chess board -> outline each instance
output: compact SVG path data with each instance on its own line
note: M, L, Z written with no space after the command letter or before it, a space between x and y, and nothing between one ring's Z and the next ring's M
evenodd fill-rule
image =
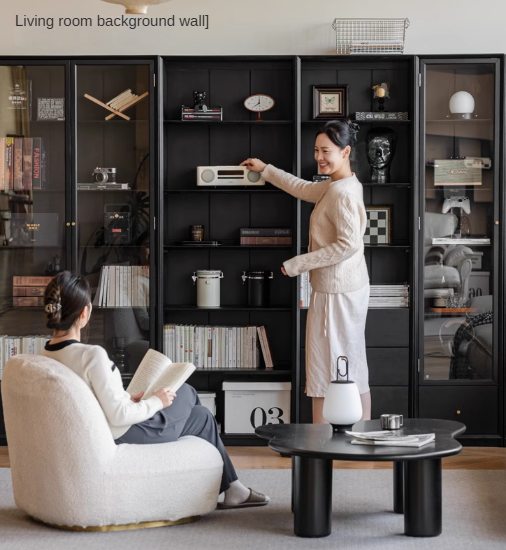
M390 207L381 207L377 206L371 207L367 206L366 209L367 221L366 230L364 236L364 244L373 245L390 244L390 236L391 218Z

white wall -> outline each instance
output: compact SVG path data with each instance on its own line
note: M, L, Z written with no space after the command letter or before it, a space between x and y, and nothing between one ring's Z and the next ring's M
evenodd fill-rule
M123 7L96 0L3 0L0 15L0 55L38 54L42 55L103 54L181 54L334 54L335 34L331 27L334 17L408 17L411 23L407 33L405 54L454 53L506 53L505 23L506 19L506 3L502 0L369 0L176 0L149 9L148 15L154 17L184 17L208 14L210 19L210 30L198 28L153 28L130 30L125 28L111 29L94 27L85 29L59 28L15 27L15 16L70 17L92 17L95 25L97 16L116 17L124 13Z

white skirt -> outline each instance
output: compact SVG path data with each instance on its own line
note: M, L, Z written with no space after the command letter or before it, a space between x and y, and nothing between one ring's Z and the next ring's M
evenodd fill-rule
M306 392L309 397L324 397L328 386L330 382L337 379L337 357L342 356L348 357L349 371L349 380L356 382L360 394L370 392L365 340L365 327L369 301L370 287L368 283L362 288L353 292L334 294L312 291L311 300L308 312L306 336ZM339 366L341 373L345 373L345 362L341 360Z

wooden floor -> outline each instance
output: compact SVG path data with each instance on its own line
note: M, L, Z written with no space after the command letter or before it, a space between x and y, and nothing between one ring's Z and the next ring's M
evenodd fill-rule
M465 447L459 455L443 459L443 469L459 469L506 470L506 448ZM291 458L283 458L277 453L266 447L228 447L227 449L236 469L289 469L291 465ZM355 462L334 461L334 469L388 469L392 467L392 463ZM0 467L6 468L10 467L7 447L0 447Z

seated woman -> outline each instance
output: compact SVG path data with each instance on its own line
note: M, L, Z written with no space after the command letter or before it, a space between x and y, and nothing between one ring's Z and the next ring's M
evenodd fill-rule
M120 373L103 348L96 345L81 344L81 329L87 325L92 311L90 286L84 278L66 271L57 275L46 287L44 297L47 327L54 330L53 337L46 345L43 354L64 364L82 378L94 393L104 412L116 444L147 444L173 442L186 435L193 435L206 440L215 446L221 454L224 464L220 493L224 492L224 500L218 504L218 508L223 509L267 505L269 497L250 489L241 484L219 435L215 418L209 410L202 405L194 388L186 383L179 389L177 395L168 388L161 389L145 400L141 400L143 393L133 396L124 390Z

